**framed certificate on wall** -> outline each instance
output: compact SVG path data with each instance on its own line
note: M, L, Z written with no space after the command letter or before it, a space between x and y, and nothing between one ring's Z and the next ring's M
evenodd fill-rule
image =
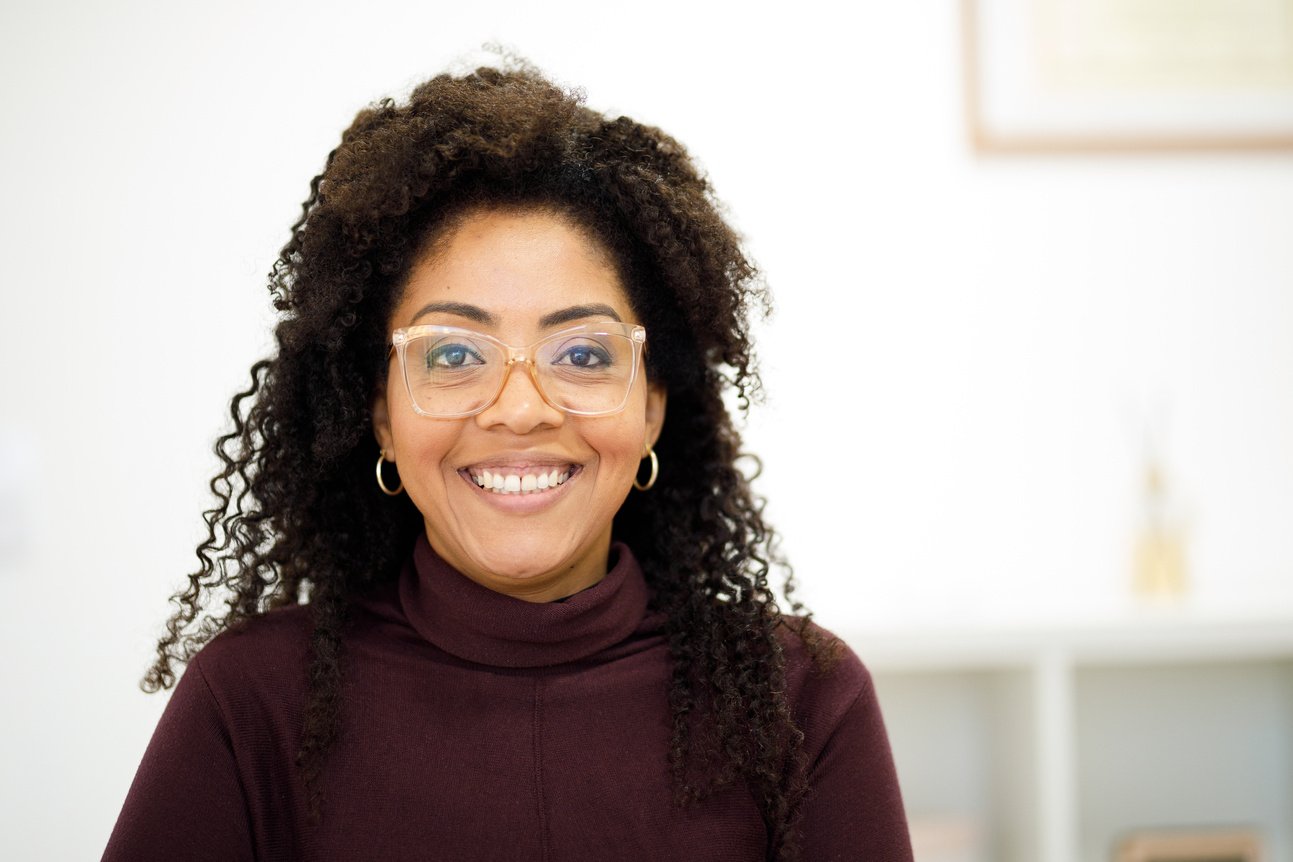
M982 152L1089 150L1293 150L1293 0L962 0L964 17L967 121L973 147Z

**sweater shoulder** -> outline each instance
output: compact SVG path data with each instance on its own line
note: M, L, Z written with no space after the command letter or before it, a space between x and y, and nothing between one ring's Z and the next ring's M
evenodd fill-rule
M278 607L244 620L222 631L205 644L193 660L214 691L258 689L266 691L303 689L309 676L314 622L311 606L298 604ZM402 632L405 628L402 617L395 608L395 584L389 581L378 585L352 600L342 634L344 650L362 652L363 645L391 637L391 625Z
M193 661L215 693L254 689L270 690L287 686L300 686L306 678L310 637L313 626L308 606L296 605L274 609L238 623L220 632L198 652Z
M849 711L861 701L874 701L875 693L871 673L851 647L831 631L809 619L787 615L776 631L783 650L787 692L796 721L805 734L805 748L814 757L822 748Z
M871 685L870 673L860 658L847 643L831 631L812 620L799 616L785 615L775 631L783 651L788 681L797 680L834 690L851 698Z

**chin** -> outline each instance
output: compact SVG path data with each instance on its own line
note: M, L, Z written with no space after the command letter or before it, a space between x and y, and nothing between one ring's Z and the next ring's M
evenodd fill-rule
M560 568L561 561L553 559L553 565L547 565L548 561L530 556L502 555L494 555L483 559L478 556L473 560L480 570L496 578L519 581L528 581L538 579Z
M515 533L501 539L488 541L468 540L462 544L467 560L479 571L500 579L523 581L533 580L568 569L573 562L575 555L556 545L551 539L540 536L526 537L521 533Z

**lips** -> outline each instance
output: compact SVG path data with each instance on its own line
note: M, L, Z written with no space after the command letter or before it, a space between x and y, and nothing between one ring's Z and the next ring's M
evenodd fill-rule
M462 478L493 497L523 497L548 495L583 470L583 465L554 452L516 450L498 452L457 469Z
M578 465L565 464L560 466L522 467L504 467L496 466L492 468L476 467L469 468L465 471L470 479L478 486L487 491L497 494L539 494L554 489L563 484L579 469Z

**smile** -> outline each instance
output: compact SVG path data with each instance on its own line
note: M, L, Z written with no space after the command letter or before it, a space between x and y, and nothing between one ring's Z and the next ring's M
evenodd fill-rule
M554 467L550 469L526 468L492 470L472 468L466 471L468 476L478 487L496 494L505 495L529 495L540 494L554 489L563 484L580 468L572 464L561 467Z

